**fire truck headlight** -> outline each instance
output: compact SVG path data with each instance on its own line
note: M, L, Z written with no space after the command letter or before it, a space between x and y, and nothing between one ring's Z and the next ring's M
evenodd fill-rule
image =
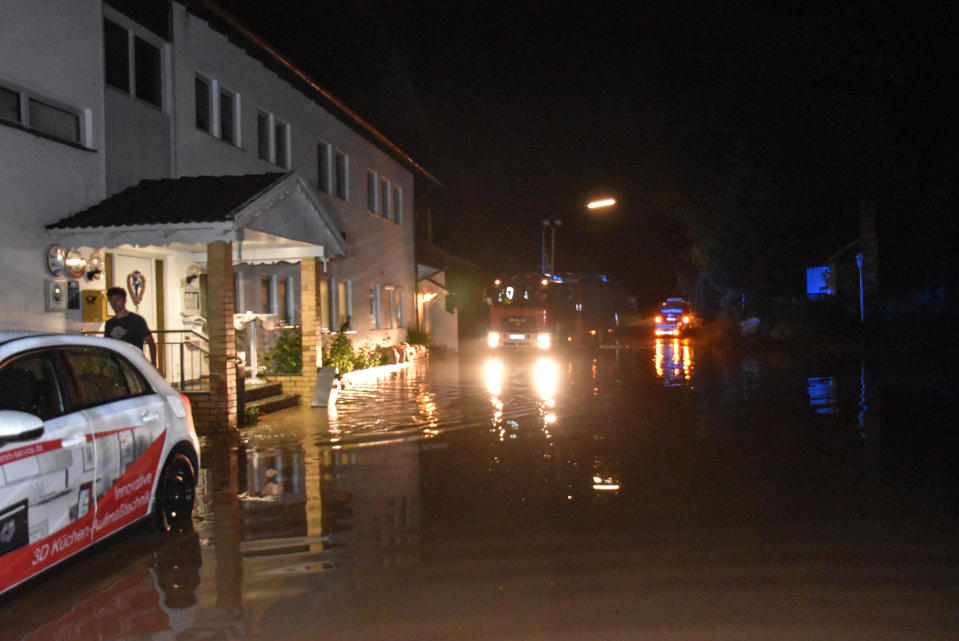
M490 348L495 348L499 346L500 336L498 332L489 332L487 341Z
M691 319L691 317L689 316L683 316L682 321L685 324L689 324Z
M551 338L549 333L539 333L536 338L536 343L538 348L546 350L550 348L551 344Z

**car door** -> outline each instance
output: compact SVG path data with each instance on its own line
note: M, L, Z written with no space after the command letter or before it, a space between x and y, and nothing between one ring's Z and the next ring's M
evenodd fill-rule
M58 357L55 349L40 349L9 357L0 366L0 408L9 422L22 421L33 430L4 439L0 444L0 592L8 589L84 548L92 542L93 528L92 494L95 460L92 432L86 416L72 407Z
M85 346L68 349L65 356L82 398L83 412L91 427L96 448L96 476L92 487L96 509L94 540L98 540L145 516L149 512L151 495L162 453L167 426L166 405L139 371L125 356L106 348Z

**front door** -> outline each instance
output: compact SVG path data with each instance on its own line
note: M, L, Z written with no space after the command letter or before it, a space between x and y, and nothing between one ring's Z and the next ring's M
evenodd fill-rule
M154 259L147 257L117 253L113 253L113 272L112 277L114 286L122 287L127 293L127 309L136 312L145 319L150 329L154 331L158 328L157 321L158 316L157 295L158 284L154 267Z

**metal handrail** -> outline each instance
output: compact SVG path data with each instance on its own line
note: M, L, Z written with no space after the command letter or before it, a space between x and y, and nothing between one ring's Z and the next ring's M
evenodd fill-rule
M208 368L209 360L209 338L193 329L184 330L156 330L158 349L162 355L161 368L166 369L165 364L172 360L173 353L166 350L167 346L177 348L176 360L178 373L178 380L171 377L169 371L164 376L172 383L176 383L181 391L186 389L189 381L203 381L204 362ZM188 349L200 355L200 361L188 357ZM169 337L178 337L179 340L169 340Z
M186 389L188 383L195 381L199 382L204 379L204 364L208 372L209 362L209 338L193 328L183 330L157 330L152 333L156 336L158 352L158 369L167 381L176 386L182 391ZM175 370L179 377L173 377L167 369L167 364L173 361L174 352L166 350L166 347L176 348ZM188 357L187 346L200 355L199 361ZM104 335L104 331L84 331L83 335ZM168 340L168 336L179 336L179 340Z

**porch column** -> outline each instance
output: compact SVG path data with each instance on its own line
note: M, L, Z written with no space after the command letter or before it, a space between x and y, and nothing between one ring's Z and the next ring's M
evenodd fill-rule
M320 260L315 258L300 260L300 280L301 286L300 299L300 320L302 336L302 374L304 385L303 392L312 394L312 387L315 383L317 374L317 353L321 348L319 332L320 327L319 318L321 307L319 299L320 289L318 280L321 272Z
M210 397L210 411L208 429L212 427L212 431L237 429L237 389L235 356L234 297L232 254L232 242L215 242L207 245L207 324L209 335Z

